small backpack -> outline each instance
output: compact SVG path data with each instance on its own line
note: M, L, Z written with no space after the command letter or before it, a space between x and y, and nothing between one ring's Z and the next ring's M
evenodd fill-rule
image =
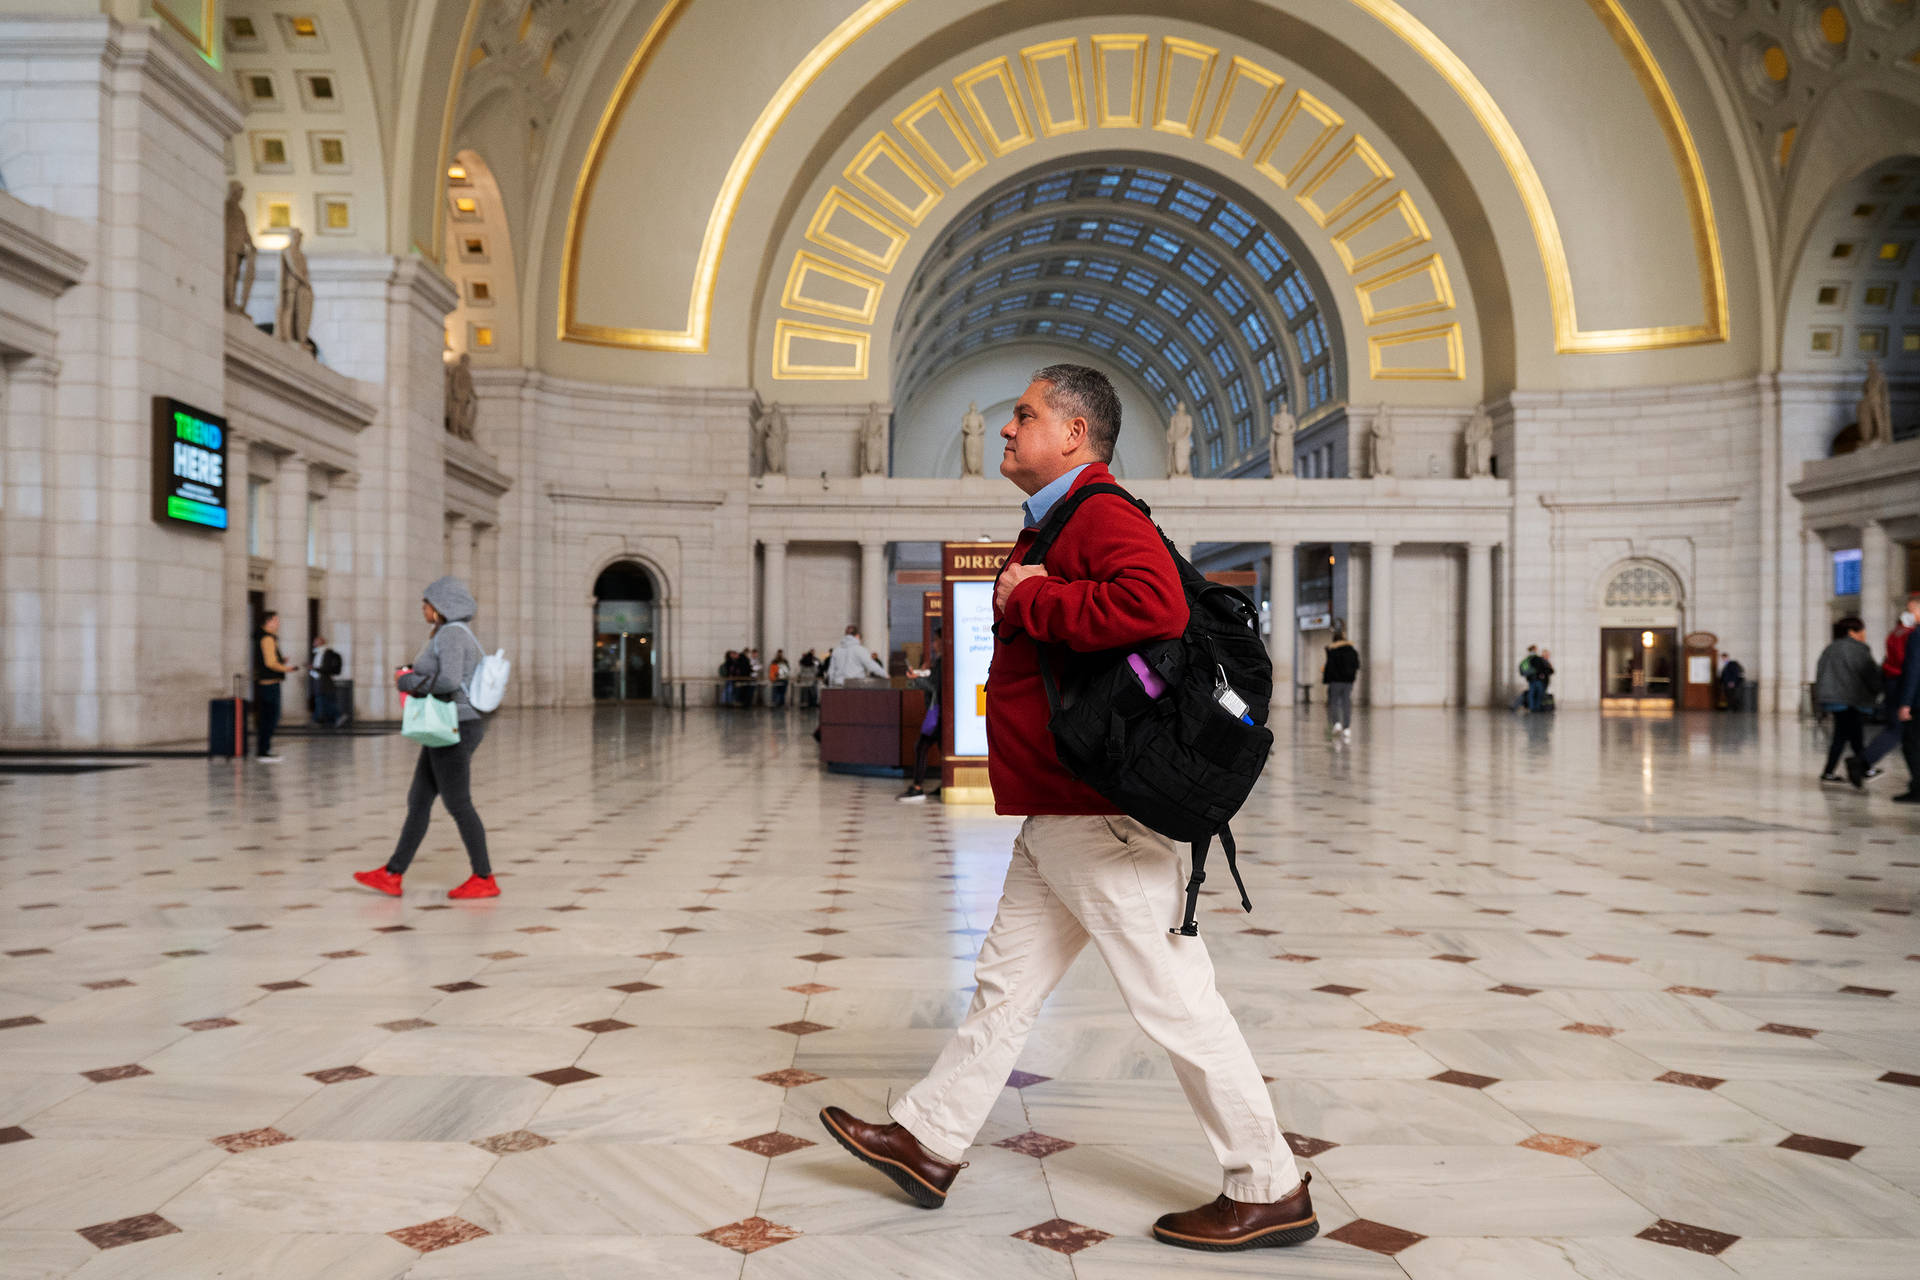
M1162 535L1189 606L1189 621L1182 636L1129 649L1067 656L1064 675L1056 681L1048 646L1036 642L1050 709L1049 725L1061 764L1128 815L1168 838L1193 844L1183 920L1170 933L1197 935L1195 915L1209 844L1218 836L1244 910L1252 908L1237 866L1235 844L1228 822L1245 802L1273 748L1273 735L1265 726L1273 684L1272 663L1258 629L1258 609L1238 590L1208 581ZM1040 565L1070 517L1087 498L1101 494L1120 495L1151 519L1151 509L1115 484L1089 483L1059 500L1022 562Z
M455 621L451 624L466 632L482 650L482 658L469 678L465 688L469 704L480 713L491 713L500 706L510 678L511 664L502 648L488 656L479 644L477 637L464 622Z

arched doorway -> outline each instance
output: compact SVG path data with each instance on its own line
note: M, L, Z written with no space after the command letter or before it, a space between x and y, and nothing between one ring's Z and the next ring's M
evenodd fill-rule
M1671 571L1654 560L1636 559L1619 564L1607 575L1600 603L1600 665L1602 705L1631 706L1677 703L1680 683L1682 603L1680 583Z
M650 701L656 696L658 653L657 594L653 576L639 563L622 560L606 568L594 582L595 624L593 663L593 696L595 701Z

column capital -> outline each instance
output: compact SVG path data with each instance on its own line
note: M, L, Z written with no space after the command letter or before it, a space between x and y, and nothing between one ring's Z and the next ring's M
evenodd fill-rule
M759 542L764 551L786 554L790 540L785 537L761 537Z

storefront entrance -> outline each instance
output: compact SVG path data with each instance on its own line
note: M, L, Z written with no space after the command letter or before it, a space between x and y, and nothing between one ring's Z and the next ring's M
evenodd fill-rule
M1603 700L1624 699L1672 704L1676 698L1678 672L1678 639L1676 629L1668 627L1638 628L1606 627L1601 630L1601 671Z
M652 574L635 562L620 562L606 569L595 582L595 626L593 668L593 696L596 701L651 701L656 695L657 636L656 627L656 594Z

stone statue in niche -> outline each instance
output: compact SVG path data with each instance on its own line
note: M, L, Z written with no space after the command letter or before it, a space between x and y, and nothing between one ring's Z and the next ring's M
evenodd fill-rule
M1477 405L1465 426L1463 435L1465 470L1469 479L1492 476L1493 448L1493 426L1490 415L1484 405Z
M777 402L767 404L760 410L753 427L764 475L781 476L786 475L788 438L789 430L785 410Z
M1877 360L1870 360L1868 372L1857 409L1857 425L1861 444L1865 447L1878 447L1892 442L1893 435L1889 389L1884 372Z
M282 341L303 346L307 345L313 309L313 291L307 263L301 248L302 232L296 228L290 230L288 244L281 254L278 303L274 335Z
M1294 438L1298 428L1296 420L1287 405L1283 403L1273 417L1270 427L1269 450L1271 475L1275 477L1290 476L1294 475Z
M254 285L257 253L243 206L244 187L235 180L229 184L225 210L225 256L224 299L226 310L244 314Z
M1169 421L1166 440L1167 464L1168 477L1183 477L1192 475L1191 466L1193 420L1184 403L1176 402L1175 409Z
M887 416L878 402L871 402L867 413L862 421L860 435L860 461L862 474L876 476L885 475L887 471Z
M962 441L962 464L964 477L979 477L983 476L984 454L985 418L979 411L976 403L970 401L967 413L963 415L961 427Z
M477 418L478 402L472 376L470 355L463 352L454 360L447 363L445 372L446 430L459 439L470 441L475 439L474 428Z
M1369 448L1368 457L1370 477L1387 477L1393 474L1394 439L1391 412L1384 403L1379 406L1369 434Z

